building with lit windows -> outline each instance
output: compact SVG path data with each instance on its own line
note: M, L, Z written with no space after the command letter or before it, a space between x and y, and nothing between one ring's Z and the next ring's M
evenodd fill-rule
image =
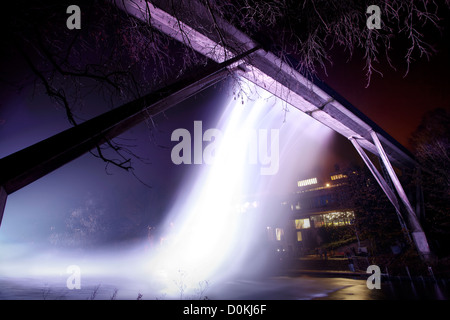
M327 239L324 239L322 227L335 227L348 226L354 223L355 215L354 210L349 204L348 196L349 192L348 178L345 174L337 172L324 177L306 177L297 181L294 192L288 195L280 196L267 196L247 199L239 206L238 211L252 216L252 225L257 224L263 239L261 245L277 253L284 254L297 255L313 251L326 243Z
M267 227L267 233L270 241L275 243L276 250L281 250L296 254L310 251L324 244L325 240L321 235L320 228L332 226L336 227L353 225L355 217L354 211L349 205L347 200L349 189L348 191L347 175L340 173L334 173L325 178L313 177L309 177L297 181L297 190L282 201L279 210L279 214L284 218L279 220L277 225Z

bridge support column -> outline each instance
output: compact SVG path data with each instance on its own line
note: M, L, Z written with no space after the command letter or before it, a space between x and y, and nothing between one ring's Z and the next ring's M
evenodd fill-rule
M412 235L416 246L419 252L424 259L428 259L431 254L426 236L421 226L417 216L409 201L403 188L388 158L383 148L376 132L372 130L371 132L371 136L376 146L380 156L387 170L395 188L401 200L405 206L411 226L412 230Z
M394 192L378 170L377 169L358 142L355 138L351 137L350 140L368 168L390 201L393 205L396 211L398 219L406 238L410 241L412 241L408 229L401 213L401 209L396 196Z
M408 219L411 230L412 239L419 254L423 260L428 261L431 257L431 253L426 236L414 211L394 170L377 136L376 132L371 131L371 136L379 154L397 193L404 205L406 209ZM405 231L409 240L411 240L402 216L396 194L384 179L358 142L356 137L350 137L349 139L352 143L378 183L396 210L400 223Z

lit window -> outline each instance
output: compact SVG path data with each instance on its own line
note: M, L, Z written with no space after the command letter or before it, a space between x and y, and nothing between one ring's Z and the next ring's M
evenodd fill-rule
M347 178L347 176L343 174L339 174L331 176L331 180L337 180L345 178Z
M298 231L297 234L297 241L300 242L302 241L302 235L301 231Z
M305 229L310 228L310 221L307 217L306 219L296 219L295 222L295 227L297 230L301 229Z
M276 235L276 239L277 241L281 241L283 236L284 236L284 230L280 228L276 228L275 231Z
M317 178L313 178L309 179L298 181L298 187L302 187L310 185L317 184Z
M334 212L325 214L317 215L311 218L315 221L314 222L315 227L322 226L340 226L353 224L353 222L355 218L354 212L352 211L346 211L344 212Z

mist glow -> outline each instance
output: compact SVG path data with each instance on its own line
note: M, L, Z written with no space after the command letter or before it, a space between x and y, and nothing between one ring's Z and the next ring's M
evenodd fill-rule
M252 84L245 82L242 88L251 88L245 94L243 99L231 99L222 115L217 127L223 134L212 165L203 165L202 170L198 177L186 184L179 196L179 200L167 217L171 227L165 239L165 243L153 257L148 266L152 271L168 279L176 279L182 274L186 285L195 287L200 281L221 279L240 269L248 253L253 249L252 245L262 239L257 239L261 234L259 224L249 219L242 207L242 200L249 195L278 192L283 183L277 175L261 175L263 166L268 164L268 156L264 160L264 152L272 152L270 160L279 162L281 156L288 157L297 155L299 150L289 150L294 146L288 145L299 137L295 135L307 128L314 135L321 131L326 133L328 129L308 118L297 110L295 116L285 119L284 103L272 96L266 91L256 87ZM275 131L281 148L274 148L274 141L260 141L261 137L255 137L255 133L262 128ZM285 176L293 165L281 169L280 176ZM255 148L266 147L272 146L263 152L255 152ZM301 159L314 157L311 149ZM255 155L263 155L255 162ZM257 206L257 202L253 201L250 205ZM303 164L296 159L295 164ZM307 127L300 128L308 122ZM291 162L286 160L283 164Z
M110 283L119 287L119 298L134 299L138 292L144 293L145 298L180 298L180 290L187 292L196 290L202 282L217 283L216 292L220 291L222 280L227 280L245 270L249 273L257 273L268 260L260 251L267 230L275 230L275 225L281 220L279 212L265 206L263 202L273 195L285 195L296 187L298 178L316 167L318 161L332 134L332 130L317 122L293 107L286 109L287 105L264 90L242 80L241 87L247 89L243 97L231 97L218 121L214 126L223 134L214 151L214 161L201 164L190 164L197 174L183 183L171 208L165 215L167 228L164 233L162 243L151 248L145 243L130 243L119 248L117 246L91 249L87 251L48 249L43 244L29 242L9 243L5 240L8 234L27 226L24 222L26 215L36 214L32 207L35 198L28 201L14 201L14 194L8 201L6 211L8 216L2 227L0 250L0 277L24 279L48 283L53 282L63 294L67 294L66 282L68 278L67 267L73 265L80 266L82 292L87 284ZM16 221L17 226L7 222L9 217L22 217ZM58 197L49 197L47 201L53 205L58 204ZM43 183L52 177L48 177L39 180ZM203 148L209 143L203 140ZM47 219L55 219L47 213ZM72 295L75 290L69 290Z

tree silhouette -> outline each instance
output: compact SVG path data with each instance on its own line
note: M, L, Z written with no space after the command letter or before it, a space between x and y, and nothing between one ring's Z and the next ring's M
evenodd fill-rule
M411 136L411 144L413 148L415 157L419 163L422 170L415 175L415 182L420 184L423 190L425 209L425 225L435 240L435 244L439 253L444 254L450 253L449 247L449 243L447 239L450 231L450 217L449 213L450 193L450 129L448 125L450 122L450 113L448 109L438 108L425 114L421 123Z
M148 21L141 20L120 9L124 3L134 2L123 0L110 1L104 0L78 1L82 16L82 29L69 30L66 26L66 9L72 2L55 0L30 2L20 0L8 3L7 14L3 19L4 49L10 56L20 55L28 66L29 74L24 76L21 82L15 84L18 88L32 84L50 96L64 111L69 122L75 126L84 121L79 112L91 94L102 96L107 110L163 87L184 76L189 76L205 66L216 63L196 52L186 36L181 43L161 33ZM193 20L196 4L205 8L212 28L206 32L215 33L224 49L236 54L244 50L227 37L218 20L223 19L242 30L262 45L264 49L272 52L304 74L310 76L333 61L332 53L335 48L345 51L349 59L357 52L361 52L365 63L365 72L369 83L373 73L381 73L377 64L382 57L389 62L392 49L403 51L407 67L416 58L433 54L433 48L426 38L430 29L438 30L442 27L441 16L449 6L449 1L415 1L393 0L366 1L314 0L295 1L285 0L244 1L224 0L211 1L207 0L161 1L141 1L141 8L151 14L150 6L165 6L173 11L175 18ZM96 147L91 153L109 165L132 171L134 159L139 159L132 149L116 141L108 141L104 144ZM382 15L380 29L370 29L366 27L368 5L379 5ZM178 19L178 31L182 36L186 32ZM150 116L147 121L152 128L152 120ZM177 10L183 6L192 10Z
M368 169L364 168L348 168L346 171L348 186L348 197L346 200L347 204L355 210L355 222L353 227L361 241L365 240L369 241L371 253L375 254L379 253L383 253L390 249L390 247L398 242L406 242L406 240L402 235L402 227L397 218L394 208Z

